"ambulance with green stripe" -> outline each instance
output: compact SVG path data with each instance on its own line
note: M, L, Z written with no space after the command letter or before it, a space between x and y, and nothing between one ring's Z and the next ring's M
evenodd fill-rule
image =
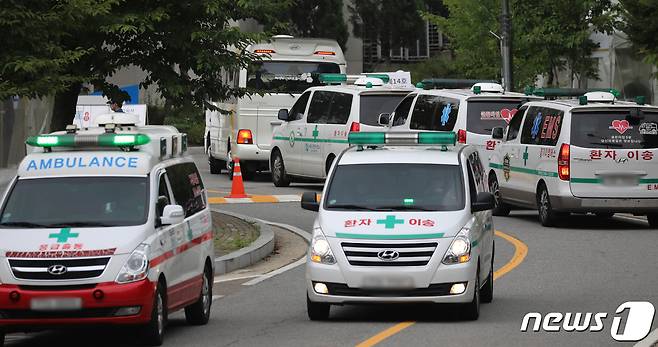
M493 155L490 163L489 186L497 199L496 215L508 215L512 206L538 209L540 222L545 226L551 226L570 213L593 213L600 217L609 218L615 213L629 213L646 216L651 227L658 227L658 107L644 105L644 98L640 97L634 102L617 101L616 92L571 90L540 89L534 94L549 97L582 95L578 98L562 99L530 102L521 107L506 129L496 127L492 132L492 138L503 141Z
M137 115L117 113L96 117L101 126L79 129L74 124L65 131L27 138L31 151L20 164L17 174L0 200L0 342L4 341L5 334L17 331L31 331L70 325L91 324L137 325L146 344L161 345L169 313L183 309L188 322L199 326L209 321L214 272L211 217L201 176L191 157L186 155L187 137L174 128L166 126L136 126Z
M281 108L278 117L283 123L273 131L270 165L274 186L284 187L297 178L325 179L332 163L338 154L348 147L347 135L351 132L381 131L382 127L379 123L379 114L389 114L405 96L415 89L411 82L410 73L399 71L392 73L384 73L357 75L331 74L321 74L319 78L321 82L329 85L309 88L300 96L290 110Z
M314 192L304 193L301 204L305 210L319 211L313 226L311 243L306 262L307 309L310 320L324 320L329 317L331 305L374 303L448 303L460 305L460 315L467 319L478 319L481 302L492 302L493 296L494 230L491 210L496 203L486 184L486 173L477 149L469 145L455 145L457 135L451 132L383 132L355 133L348 134L350 147L339 155L331 169L319 203Z

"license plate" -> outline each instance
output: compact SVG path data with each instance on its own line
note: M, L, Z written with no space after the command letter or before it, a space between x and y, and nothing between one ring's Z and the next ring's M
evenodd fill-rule
M363 287L369 289L410 289L414 287L413 281L410 277L406 277L376 276L372 276L364 278Z
M31 309L35 311L67 311L80 310L82 307L82 302L81 298L42 298L38 299L31 299Z
M618 186L616 187L625 186L636 186L640 183L638 177L634 176L630 177L628 176L608 176L603 178L603 184L607 186Z

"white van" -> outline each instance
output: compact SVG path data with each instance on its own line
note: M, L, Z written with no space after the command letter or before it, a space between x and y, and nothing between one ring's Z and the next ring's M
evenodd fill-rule
M0 201L0 238L2 246L0 257L0 341L4 341L4 333L83 324L137 325L146 344L162 345L168 314L183 309L189 324L202 325L209 321L214 271L214 254L211 217L205 189L199 172L191 157L186 155L187 138L173 127L163 126L134 127L137 115L115 114L101 117L118 123L101 122L104 126L79 130L74 124L65 131L28 138L27 143L35 150L24 158L15 177Z
M612 93L596 92L586 94L578 99L529 102L523 106L512 120L504 133L502 128L494 128L493 137L503 141L492 157L490 164L489 185L497 200L496 215L507 215L511 206L538 208L540 222L547 227L553 225L569 212L594 213L599 217L608 218L618 212L647 215L649 224L653 227L658 227L658 107L646 105L640 99L638 103L617 101Z
M415 89L410 83L410 74L406 72L405 83L392 84L388 74L369 74L370 78L365 75L349 76L355 82L351 85L333 85L309 88L297 101L290 110L284 109L280 110L278 118L284 122L273 132L272 148L270 162L273 184L278 187L288 186L295 177L302 177L320 179L325 179L335 157L348 147L347 135L351 132L383 131L378 121L381 113L390 113L405 96ZM319 79L327 83L348 81L348 76L335 74L322 74ZM399 72L392 75L401 75Z
M444 89L422 90L410 95L401 102L395 110L393 116L391 131L453 131L457 133L458 142L473 145L480 151L481 157L486 167L488 166L490 154L500 142L491 138L491 132L494 127L507 125L523 103L529 100L540 100L535 96L505 91L500 84L492 83L476 83L469 89Z
M274 36L270 42L251 45L246 50L263 56L263 61L255 62L246 69L239 70L239 74L226 73L226 83L233 83L236 87L249 88L263 93L230 100L224 103L215 103L219 108L230 112L225 114L218 111L206 110L205 148L208 156L211 173L219 173L224 168L232 169L231 158L236 157L240 158L242 175L247 179L257 171L269 169L272 130L282 123L277 118L277 111L282 108L290 108L302 92L312 86L321 85L316 76L321 73L346 73L346 62L340 47L335 40L308 38L294 38L290 36Z

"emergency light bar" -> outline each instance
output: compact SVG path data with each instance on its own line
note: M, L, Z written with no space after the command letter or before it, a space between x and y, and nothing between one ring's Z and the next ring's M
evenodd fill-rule
M349 132L348 137L349 145L451 145L455 146L457 138L455 132Z
M326 84L347 84L351 83L353 84L357 81L364 78L375 78L381 80L385 84L389 83L390 79L389 75L382 73L366 73L358 75L351 75L335 73L323 73L318 75L318 79L321 83Z
M53 147L127 147L144 145L150 143L150 138L144 134L121 134L107 133L99 135L77 135L73 134L57 135L47 135L31 136L27 138L26 143L31 146L48 148Z
M606 92L610 93L617 98L621 96L621 94L618 90L611 88L592 88L588 89L574 88L541 88L535 89L531 88L526 88L525 93L527 95L533 95L546 98L567 97L579 97L584 95L589 92Z

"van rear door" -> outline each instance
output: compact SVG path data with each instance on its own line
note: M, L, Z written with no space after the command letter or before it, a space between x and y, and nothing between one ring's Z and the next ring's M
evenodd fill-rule
M658 109L642 107L612 108L598 110L586 109L572 111L570 159L570 184L573 195L579 197L606 198L658 198Z

